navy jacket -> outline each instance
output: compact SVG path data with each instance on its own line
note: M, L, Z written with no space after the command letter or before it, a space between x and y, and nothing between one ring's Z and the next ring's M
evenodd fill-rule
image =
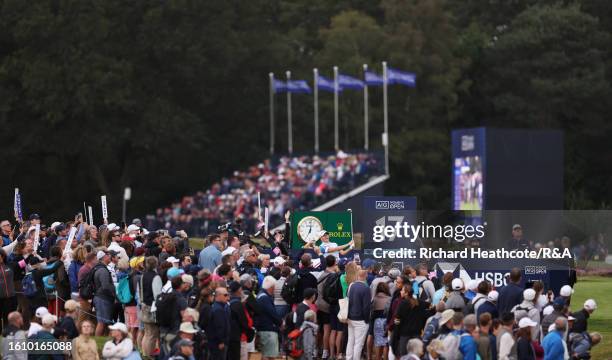
M257 296L257 303L258 303L260 312L256 313L254 320L255 328L259 331L278 331L282 321L281 317L277 314L274 305L273 299L263 288Z
M499 314L497 308L495 304L487 300L486 300L480 304L477 311L477 318L480 318L480 315L486 312L490 314L493 319L498 318L499 318Z
M209 347L217 348L218 344L224 343L226 346L229 342L231 326L230 323L230 310L229 305L217 302L214 302L211 310L210 320L206 329Z
M318 285L316 277L309 271L313 269L301 269L297 272L300 276L297 286L298 304L303 301L303 294L305 289L310 288L317 289Z
M523 301L523 289L518 285L513 283L509 283L509 284L500 289L498 300L497 307L500 317L505 313L511 312L511 309L515 306L519 304Z
M371 291L367 285L360 281L356 281L350 285L350 288L348 293L349 303L348 319L357 321L362 320L369 324L371 303Z

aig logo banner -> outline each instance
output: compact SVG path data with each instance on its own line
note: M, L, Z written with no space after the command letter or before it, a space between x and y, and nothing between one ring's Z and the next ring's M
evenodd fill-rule
M394 225L397 223L407 223L416 224L416 197L401 197L397 196L389 197L367 196L364 199L364 249L367 254L368 249L378 248L382 246L384 247L386 242L381 240L381 234L375 234L375 229L388 225ZM390 234L385 239L392 243L388 245L394 247L401 246L396 239L395 234ZM406 247L410 244L410 239L401 239L406 241Z

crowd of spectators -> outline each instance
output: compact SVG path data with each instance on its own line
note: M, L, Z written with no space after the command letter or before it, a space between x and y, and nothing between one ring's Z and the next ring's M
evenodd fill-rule
M301 210L309 210L334 197L353 189L357 186L366 182L372 176L381 174L381 163L373 153L365 153L349 154L341 151L334 155L326 156L284 156L274 160L268 160L242 171L235 171L232 176L226 177L215 183L207 191L200 191L193 195L183 197L181 201L164 208L159 208L154 215L147 215L144 224L146 228L172 230L183 229L196 238L216 232L218 227L229 222L243 223L242 227L245 231L254 232L259 219L258 208L258 191L261 195L261 207L268 207L270 212L270 224L275 225L282 223L283 215L288 209Z
M520 268L511 270L508 284L496 290L487 280L473 280L467 283L447 271L441 279L433 278L426 264L398 269L370 260L344 259L342 249L322 245L295 258L288 257L286 235L290 230L290 213L285 213L286 232L263 233L263 238L273 250L269 252L228 228L208 236L205 248L198 252L190 248L186 231L147 231L138 222L122 228L114 224L88 225L79 217L66 223L54 223L47 228L36 213L21 223L18 230L8 233L9 243L0 249L0 310L3 340L2 353L4 359L85 359L136 360L145 357L163 360L247 360L250 353L258 353L266 360L286 355L295 359L368 359L523 360L589 359L591 348L602 340L601 334L588 331L589 318L598 308L594 298L577 305L572 300L573 288L567 284L556 294L546 290L544 283L536 281L525 288ZM60 353L35 355L13 344L24 340L70 343L70 349ZM100 349L92 336L104 336L108 339Z

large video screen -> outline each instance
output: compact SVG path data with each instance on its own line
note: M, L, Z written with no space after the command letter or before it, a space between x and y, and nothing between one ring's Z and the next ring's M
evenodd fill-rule
M454 163L454 210L483 210L483 168L481 156L467 156L463 157L455 158Z

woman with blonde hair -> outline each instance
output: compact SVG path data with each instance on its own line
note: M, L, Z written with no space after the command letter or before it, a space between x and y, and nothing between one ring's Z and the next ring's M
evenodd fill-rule
M433 360L440 359L440 354L444 353L444 346L442 341L437 339L430 341L430 344L426 347L427 352L423 357L424 360Z
M97 344L93 338L94 327L93 323L89 320L83 320L80 325L80 335L72 340L72 360L99 360L99 356L97 348Z

